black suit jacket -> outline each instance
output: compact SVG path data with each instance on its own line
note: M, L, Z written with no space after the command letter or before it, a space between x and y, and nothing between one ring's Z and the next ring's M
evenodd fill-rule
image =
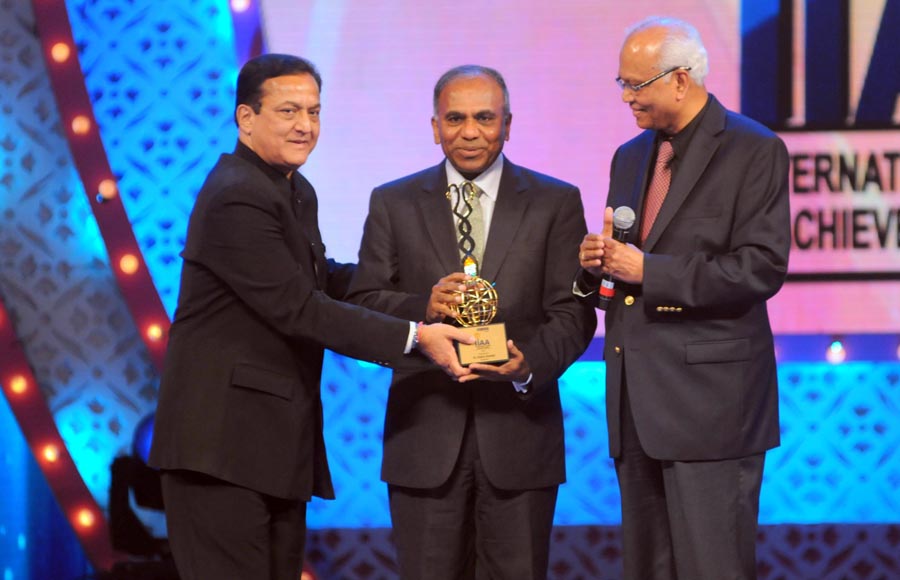
M760 452L779 444L777 381L773 339L765 302L779 290L786 275L790 240L788 184L788 153L782 141L762 125L725 109L713 96L681 162L663 206L644 245L644 278L642 286L617 285L616 295L606 315L607 406L611 455L620 453L619 424L623 373L627 374L627 388L640 441L650 457L667 460L707 460L738 457ZM608 207L631 206L640 217L653 153L655 132L646 131L617 150L612 163ZM628 241L637 243L639 224L634 225Z
M319 387L324 347L353 357L384 362L401 357L409 331L409 323L334 300L344 295L353 269L327 260L317 225L317 198L311 185L295 171L290 181L240 143L234 155L222 155L201 189L189 222L178 307L171 330L161 387L150 460L156 468L193 470L276 497L308 499L312 495L334 497L322 437L322 414Z
M571 294L571 280L578 268L577 249L586 229L578 188L505 161L480 276L494 283L500 297L496 322L505 322L508 335L523 352L534 374L532 390L527 397L520 396L510 382L455 383L420 357L410 357L394 370L385 419L382 478L389 483L418 489L440 486L450 476L460 449L468 412L471 407L482 463L491 483L502 489L525 489L551 486L565 481L563 427L557 378L586 349L596 326L595 314ZM446 193L446 174L444 163L374 189L349 300L401 317L423 320L433 284L443 276L461 269L455 226Z

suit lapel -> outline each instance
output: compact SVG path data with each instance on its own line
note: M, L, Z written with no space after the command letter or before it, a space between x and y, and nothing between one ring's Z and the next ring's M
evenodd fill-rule
M421 182L423 194L416 197L421 215L421 221L427 232L426 236L430 241L441 265L441 269L447 273L461 271L461 266L455 228L449 201L446 197L447 181L443 162L424 174Z
M296 171L292 177L296 191L292 200L292 208L300 226L298 230L300 242L304 247L300 249L304 256L309 256L313 265L318 289L323 289L327 287L328 266L325 256L325 249L318 230L317 211L317 199L314 189L310 183Z
M643 153L639 161L636 175L643 176L641 179L636 179L632 180L632 189L629 196L627 205L634 209L637 216L643 216L643 205L645 201L645 197L644 193L649 185L650 173L650 164L653 158L653 145L654 141L652 132L647 132L648 137L643 146ZM626 240L634 244L639 244L640 230L640 219L638 219L634 226L630 230ZM616 210L619 206L614 207Z
M651 251L686 199L707 167L719 146L718 134L724 129L725 117L724 108L711 96L713 100L700 125L691 139L690 145L667 194L664 202L643 247L644 251Z
M506 158L504 162L498 195L491 220L488 238L486 244L480 276L490 281L495 281L498 273L510 249L527 207L528 196L524 194L528 187L520 168L512 163Z

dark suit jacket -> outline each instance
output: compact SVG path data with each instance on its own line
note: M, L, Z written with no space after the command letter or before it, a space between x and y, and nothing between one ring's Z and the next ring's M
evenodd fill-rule
M189 222L178 307L170 334L150 460L157 468L193 470L276 497L308 499L312 494L333 497L322 436L322 414L319 387L324 346L353 357L384 362L401 356L409 331L409 323L332 299L344 295L353 269L326 260L317 224L317 200L312 186L295 171L291 182L240 143L234 155L222 155L200 192Z
M627 373L627 387L640 440L648 456L666 460L707 460L739 457L760 452L779 444L778 398L773 339L765 302L779 290L786 275L790 238L787 149L778 137L760 124L725 109L713 97L680 163L663 206L644 245L644 281L640 287L617 284L616 295L606 314L607 406L611 455L620 453L619 424L623 373ZM613 158L608 207L631 206L639 217L653 154L655 132L647 131L620 147ZM637 243L639 224L634 224L628 242Z
M469 407L473 413L482 463L491 483L502 489L525 489L551 486L565 481L563 427L557 377L580 356L593 336L597 318L588 306L572 298L571 281L577 269L577 248L586 230L578 188L505 161L480 276L494 283L499 295L499 311L495 322L505 322L507 334L524 353L534 375L532 390L527 397L520 396L510 382L455 383L420 357L406 357L415 364L405 364L394 369L385 419L382 478L389 483L416 488L433 488L446 482L459 454ZM456 232L446 191L444 163L373 190L358 261L349 299L377 310L422 321L433 285L444 275L461 271Z

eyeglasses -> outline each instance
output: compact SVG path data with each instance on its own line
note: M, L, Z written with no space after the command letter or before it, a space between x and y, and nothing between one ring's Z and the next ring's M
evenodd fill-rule
M688 66L675 66L658 74L647 80L635 85L633 85L625 81L620 77L616 77L615 81L621 90L629 90L636 93L637 92L661 78L677 70L681 70L690 71L692 67Z

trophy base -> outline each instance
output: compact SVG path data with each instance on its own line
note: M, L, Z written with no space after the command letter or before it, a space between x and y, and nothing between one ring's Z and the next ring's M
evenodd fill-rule
M480 326L466 327L459 328L477 338L476 342L470 345L458 343L456 344L458 356L461 365L465 367L473 363L481 363L485 364L502 363L509 360L505 327L504 323L498 323Z

